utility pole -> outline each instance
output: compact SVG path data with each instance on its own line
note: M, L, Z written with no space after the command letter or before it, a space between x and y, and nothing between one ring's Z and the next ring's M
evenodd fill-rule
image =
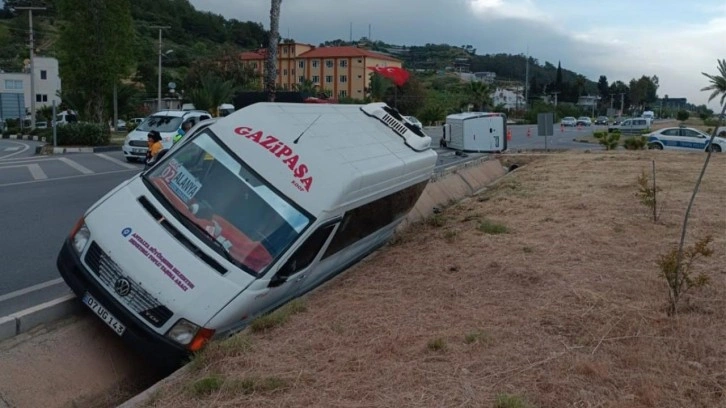
M34 50L34 40L33 21L32 14L33 10L46 10L45 7L29 7L15 7L16 10L28 10L29 22L29 39L30 73L30 91L31 129L35 129L36 119L36 109L35 105L36 101L35 89ZM24 121L24 115L21 121Z
M613 107L614 99L614 95L617 95L613 93L610 93L611 98L610 99L610 108L612 111Z
M555 99L554 106L557 107L558 101L558 95L560 92L561 91L557 91L553 92L553 94Z
M150 26L150 28L159 30L158 41L159 41L158 56L158 74L157 105L157 111L161 111L162 90L161 92L162 86L161 84L162 80L162 30L170 28L170 26Z
M525 110L527 110L528 104L528 98L529 92L528 94L529 86L529 56L528 45L527 48L526 64L525 75L525 102L524 100L525 106Z
M624 97L625 93L620 93L621 100L620 105L620 115L622 116L624 109Z

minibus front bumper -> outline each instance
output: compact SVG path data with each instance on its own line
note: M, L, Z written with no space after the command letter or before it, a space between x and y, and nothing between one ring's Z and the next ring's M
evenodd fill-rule
M126 329L121 337L126 342L136 351L156 361L160 365L165 367L179 365L189 358L191 353L182 346L174 342L166 337L155 332L144 324L136 315L121 304L114 297L109 295L105 288L96 280L82 264L79 255L75 252L71 240L67 238L57 258L57 267L64 280L80 300L87 292L94 298L110 313L124 325Z

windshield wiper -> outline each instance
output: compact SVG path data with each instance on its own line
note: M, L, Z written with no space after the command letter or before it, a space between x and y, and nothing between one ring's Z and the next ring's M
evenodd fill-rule
M208 238L213 242L213 243L221 252L229 262L243 269L247 269L243 264L234 257L233 257L229 251L222 243L218 241L216 237L204 228L193 221L189 220L193 224L196 229L200 231ZM179 212L176 208L175 210Z

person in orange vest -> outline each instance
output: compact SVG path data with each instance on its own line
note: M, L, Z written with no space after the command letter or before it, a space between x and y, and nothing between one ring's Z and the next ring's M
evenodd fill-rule
M159 132L155 130L151 130L148 134L147 137L148 148L146 162L147 164L155 159L158 154L163 148L161 141L162 140L161 136Z

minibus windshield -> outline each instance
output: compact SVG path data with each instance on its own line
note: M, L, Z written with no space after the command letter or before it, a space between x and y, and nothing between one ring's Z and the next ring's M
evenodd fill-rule
M143 177L158 193L162 195L184 222L191 221L194 225L196 234L208 240L214 240L211 247L218 251L223 251L228 258L252 275L258 276L288 247L298 238L300 234L311 222L312 218L280 194L247 166L221 147L211 132L207 129L172 151Z

